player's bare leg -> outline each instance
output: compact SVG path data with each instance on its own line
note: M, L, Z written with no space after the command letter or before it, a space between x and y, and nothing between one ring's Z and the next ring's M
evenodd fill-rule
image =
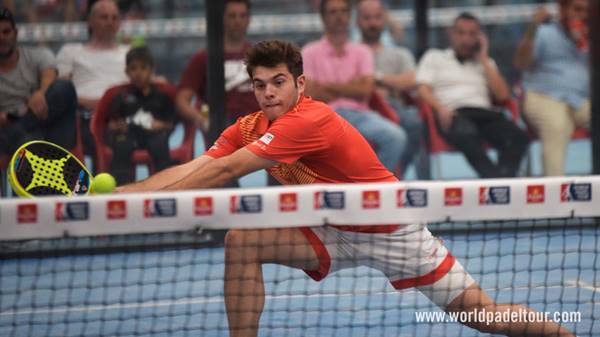
M575 335L553 321L537 321L533 322L517 321L509 322L464 322L465 325L483 332L501 334L508 336L519 336L575 337ZM516 312L522 311L531 312L536 312L532 309L521 305L505 304L497 304L480 288L478 284L474 283L450 303L445 310L448 312L474 312L476 309L479 313L483 310L487 312L505 312L508 310Z
M264 306L264 288L262 268L262 263L274 263L302 269L317 270L319 265L317 257L311 245L299 229L266 229L264 230L230 230L227 234L225 240L225 275L224 280L225 302L229 325L230 337L253 337L257 336L260 317Z

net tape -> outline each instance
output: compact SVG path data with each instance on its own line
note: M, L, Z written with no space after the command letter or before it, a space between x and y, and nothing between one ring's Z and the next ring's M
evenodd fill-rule
M71 198L65 197L29 199L0 199L0 241L79 236L186 231L199 228L210 229L222 229L240 226L251 228L314 226L326 224L348 224L352 225L501 220L545 218L596 217L600 215L597 200L600 195L600 176L583 176L524 179L499 179L441 182L411 182L364 184L328 184L263 188L196 190L171 193L120 194Z

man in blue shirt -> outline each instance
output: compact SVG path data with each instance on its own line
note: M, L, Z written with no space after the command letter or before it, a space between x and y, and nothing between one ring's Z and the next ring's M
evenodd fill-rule
M589 128L590 116L589 85L589 57L587 23L588 0L559 0L559 17L557 21L551 21L551 14L543 7L536 13L532 22L519 44L514 60L515 66L524 72L523 83L525 91L524 114L529 124L535 130L542 142L544 174L552 176L564 174L564 164L567 146L576 127Z

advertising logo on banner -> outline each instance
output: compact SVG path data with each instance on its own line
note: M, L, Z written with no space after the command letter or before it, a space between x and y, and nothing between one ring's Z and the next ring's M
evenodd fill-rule
M176 199L172 198L165 199L144 199L144 217L148 218L159 217L175 217L177 214L177 208Z
M447 206L461 206L463 202L463 189L461 188L445 188L444 193L444 205Z
M194 214L197 216L209 216L213 214L213 198L211 197L196 197L194 200Z
M399 189L397 192L397 207L401 208L406 207L410 208L411 207L425 207L428 205L427 190L425 189Z
M592 189L590 183L566 183L561 185L561 193L560 198L561 202L588 202L592 200Z
M245 195L241 196L230 196L230 212L233 214L254 213L258 213L262 212L262 199L261 195Z
M376 209L380 208L380 192L375 190L370 190L372 191L363 191L362 194L362 208L365 209Z
M495 186L493 187L480 187L479 192L479 205L505 205L510 204L510 186Z
M336 191L332 192L324 191L319 191L314 193L314 209L345 209L345 193L342 191Z
M84 221L89 219L89 206L88 202L57 202L55 206L55 220L59 222L74 221Z
M297 193L280 193L279 198L279 210L282 212L292 212L297 211L298 206L297 201Z
M38 215L38 211L37 204L19 204L17 207L17 224L32 224L37 222Z
M125 200L109 200L106 205L106 209L107 219L113 220L124 219L127 217L127 204Z
M545 186L543 185L528 185L527 188L527 204L544 203L545 201Z

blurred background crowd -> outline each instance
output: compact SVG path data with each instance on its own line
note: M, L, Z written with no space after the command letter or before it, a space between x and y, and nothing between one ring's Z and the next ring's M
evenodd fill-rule
M418 49L412 0L355 1L331 0L257 0L249 1L226 1L224 19L225 69L227 123L258 109L242 62L244 51L254 42L273 38L290 40L302 47L311 96L335 91L335 95L321 97L358 128L373 145L384 164L401 178L414 163L410 178L429 179L439 177L429 163L436 136L462 152L478 177L494 177L533 174L523 164L529 142L538 139L556 141L539 149L541 167L536 174L563 175L566 147L575 130L584 138L589 127L589 94L587 0L477 0L429 1L428 51ZM25 115L32 115L44 124L35 136L63 139L67 147L79 146L94 170L111 170L120 184L135 179L133 152L145 148L152 170L159 170L178 160L187 160L205 146L196 141L196 151L179 156L169 150L169 137L179 120L189 127L175 130L184 141L197 130L206 133L209 126L206 102L206 10L204 1L180 0L18 0L0 0L2 30L0 72L5 88L15 83L10 71L21 66L27 56L36 78L19 109L0 106L0 112L9 117L0 120L0 128L17 122L29 133ZM311 66L309 46L322 53L326 45L315 45L316 41L327 41L349 53L344 46L360 45L371 54L355 62L366 71L342 75L345 88L337 90L325 87L337 77L335 71L327 76L316 66ZM485 129L480 112L466 111L474 107L488 111L495 106L506 108L494 118L500 129ZM366 114L352 115L364 107L338 101L350 97L385 119L364 121ZM563 110L566 117L552 125L534 111ZM473 148L472 144L485 141L498 152L492 160L485 159L486 147ZM29 47L10 62L11 29L5 27L13 27L16 49ZM4 135L5 155L10 153L20 135ZM53 120L56 108L58 116L76 115L76 125ZM99 139L114 152L107 158L103 149L96 149ZM561 46L569 51L555 56L547 46ZM76 140L63 138L69 129L78 129ZM466 84L458 95L446 89ZM440 53L444 49L455 52L450 60ZM566 135L556 146L557 128ZM93 116L101 109L104 120L95 121ZM471 100L479 94L486 96L483 103ZM381 48L392 48L392 52L379 55ZM483 93L468 91L483 85ZM560 84L560 77L577 84ZM367 90L353 95L352 87ZM463 131L475 127L475 135ZM497 132L501 137L486 137ZM561 72L571 70L568 78ZM57 73L43 73L46 68ZM27 75L18 79L27 82Z

